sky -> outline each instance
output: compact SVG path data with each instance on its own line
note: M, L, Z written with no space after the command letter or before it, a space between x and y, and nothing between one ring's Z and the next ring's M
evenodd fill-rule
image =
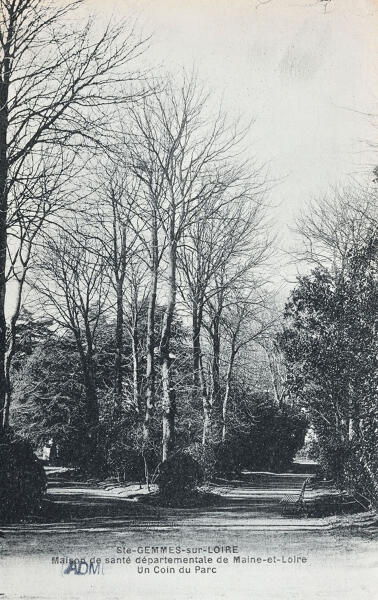
M162 71L180 74L183 68L190 71L194 68L205 85L221 101L227 114L253 122L247 141L248 152L268 167L273 186L269 194L272 217L280 234L280 246L287 251L292 245L292 228L300 211L310 199L319 197L335 186L344 186L356 179L372 178L371 172L378 160L368 143L377 138L378 90L378 0L212 0L106 0L106 4L97 0L86 0L86 11L96 11L105 22L111 15L116 18L136 18L145 35L151 35L150 49L143 60ZM294 271L286 266L282 271L290 279Z
M377 140L378 90L378 0L221 0L86 0L76 17L84 23L89 13L96 13L99 26L111 19L136 21L144 36L151 36L150 46L143 58L147 66L155 68L159 72L181 75L183 69L190 72L195 68L199 78L224 107L231 118L241 117L245 123L253 122L246 141L248 153L260 163L267 165L271 187L268 198L271 218L278 236L279 249L273 262L275 281L285 297L294 281L297 269L288 256L294 242L293 228L297 217L308 201L323 195L336 186L344 186L355 180L372 179L372 169L378 162L378 158L369 143Z

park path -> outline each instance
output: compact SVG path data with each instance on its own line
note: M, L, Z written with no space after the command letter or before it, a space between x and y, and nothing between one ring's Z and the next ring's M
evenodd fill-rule
M236 597L241 600L327 600L331 598L347 600L372 600L378 586L377 569L378 543L365 535L354 535L348 528L338 529L336 516L325 519L296 519L280 516L279 500L286 494L298 494L306 475L246 473L231 482L218 480L212 489L221 496L216 506L185 509L158 508L138 502L134 494L140 493L138 486L118 487L51 479L47 497L60 504L62 521L13 525L1 528L0 547L0 597L9 600L82 600L90 596L94 600L226 600ZM241 557L261 557L261 564L216 563L216 572L204 575L172 573L168 575L162 571L140 575L135 560L128 564L106 564L107 559L119 558L118 547L133 548L133 557L149 557L145 548L167 546L195 548L235 547ZM53 560L58 557L100 558L105 567L100 576L77 577L73 574L65 576L62 567ZM288 564L289 557L306 557L306 564ZM286 563L268 564L267 557L285 558Z
M219 479L210 487L211 491L220 497L215 505L180 509L159 507L138 501L145 491L136 485L126 486L102 485L65 480L50 475L47 498L58 508L59 520L51 518L46 522L10 525L2 528L3 533L51 532L60 533L116 530L120 532L133 528L144 527L155 530L179 528L222 529L242 529L287 531L300 530L321 530L334 528L340 520L336 518L297 518L282 516L280 504L281 499L288 495L297 497L308 474L277 474L261 472L245 472L231 481Z

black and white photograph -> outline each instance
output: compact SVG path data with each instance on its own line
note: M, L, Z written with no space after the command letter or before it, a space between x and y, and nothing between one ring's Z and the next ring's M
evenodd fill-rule
M0 0L0 600L247 600L373 600L378 590L378 6L375 0Z

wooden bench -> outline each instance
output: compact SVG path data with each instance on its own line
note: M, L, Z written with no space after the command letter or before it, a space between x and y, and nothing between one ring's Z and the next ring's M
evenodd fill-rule
M299 495L295 494L285 496L280 502L281 510L281 514L286 516L290 516L303 515L305 511L305 507L304 500L305 492L307 487L312 480L314 476L309 476L311 477L306 478L301 488Z

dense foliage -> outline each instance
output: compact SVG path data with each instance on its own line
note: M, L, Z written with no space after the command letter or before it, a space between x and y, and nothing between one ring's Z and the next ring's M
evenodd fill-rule
M281 337L281 345L285 353L288 367L288 384L291 393L309 414L318 439L320 458L328 473L338 481L340 485L366 497L368 503L377 501L378 497L378 364L377 311L378 301L377 246L374 238L349 253L342 269L338 269L333 273L325 268L317 268L307 277L301 278L286 306L284 331Z
M256 394L249 398L245 398L238 405L236 422L230 432L229 445L239 465L252 470L266 470L280 472L289 469L295 455L303 445L308 423L305 413L294 407L287 405L278 406L268 397Z
M177 358L172 367L176 383L178 422L176 432L176 449L196 463L204 479L209 480L216 474L230 475L243 468L279 470L288 468L296 452L302 445L307 423L301 412L289 406L278 406L271 393L260 394L250 390L240 383L234 386L230 401L227 435L225 443L202 443L203 419L201 405L193 402L190 375L190 354L183 349L188 334L182 324L176 319L174 346ZM12 423L18 433L38 450L50 443L56 452L55 462L87 470L86 441L85 394L79 358L71 337L58 335L49 330L44 336L32 335L37 326L30 315L25 315L18 352L15 356ZM140 354L140 383L141 391L140 406L136 407L133 401L129 343L125 343L125 354L123 358L124 396L122 407L116 408L113 391L109 382L114 363L114 350L112 351L112 323L103 322L100 328L96 350L96 377L100 407L98 438L99 452L96 457L96 473L114 477L121 481L152 481L161 467L161 402L157 403L156 410L150 425L150 434L147 442L143 434L144 399L143 394L143 347Z
M203 472L198 462L186 452L179 452L174 454L160 466L158 479L159 485L160 495L164 504L171 505L181 505L188 501L190 495L195 489L199 485L203 482Z
M0 520L7 522L15 521L34 514L40 509L43 496L46 490L46 477L41 463L36 457L30 444L24 440L15 438L9 431L7 436L1 440L0 447Z

